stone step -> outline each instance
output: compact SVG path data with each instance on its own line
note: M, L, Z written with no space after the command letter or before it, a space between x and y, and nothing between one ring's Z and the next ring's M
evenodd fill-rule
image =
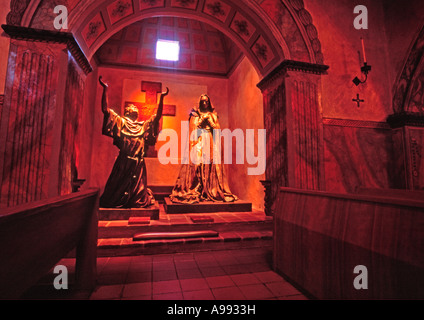
M209 230L201 230L197 231L177 232L144 232L133 235L133 241L157 240L180 239L196 238L213 237L218 237L219 233L215 231Z
M204 230L211 230L219 232L229 232L233 231L237 232L258 231L273 231L273 218L259 215L240 215L239 220L233 220L229 218L229 214L212 215L214 222L205 222L195 223L190 219L190 215L183 215L176 218L172 217L168 220L163 219L159 220L150 220L149 223L144 222L141 224L134 223L130 220L99 221L98 237L103 239L114 238L131 238L135 234L145 232L186 232ZM245 220L240 219L245 216ZM220 220L219 217L225 217Z
M146 217L131 217L127 220L99 220L98 237L98 256L116 256L182 252L216 250L235 249L249 247L255 247L272 246L273 218L265 215L262 211L255 210L246 212L229 212L182 214L166 214L163 205L159 205L159 220L150 220ZM142 233L158 234L163 233L171 234L188 233L191 235L182 238L166 239L133 240L134 236ZM195 232L202 232L200 236L196 236Z
M272 247L272 231L244 231L236 232L220 232L218 236L192 237L172 239L159 239L136 241L132 238L111 238L98 240L98 257L138 255L147 254L156 254L199 251L222 250L242 248L267 247Z

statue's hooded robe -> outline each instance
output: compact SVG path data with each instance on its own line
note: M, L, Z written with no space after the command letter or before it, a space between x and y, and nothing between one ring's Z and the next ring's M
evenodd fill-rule
M147 180L146 167L144 159L148 146L156 143L159 129L157 124L153 121L155 115L151 117L148 121L138 122L125 117L121 117L109 108L104 117L102 134L113 138L113 143L119 148L120 152L116 160L111 173L108 179L103 193L100 199L100 206L106 208L137 208L149 206L156 203L151 190L147 188Z
M209 103L208 109L202 112L198 107L194 108L189 115L189 136L193 138L192 132L201 129L209 135L210 144L205 144L205 140L202 136L198 136L195 140L190 142L188 146L188 164L182 164L176 183L170 196L171 201L178 203L195 203L203 201L224 202L230 202L237 201L238 197L231 192L230 190L222 161L219 163L215 163L213 158L215 145L213 143L213 129L220 129L218 116L208 97ZM206 124L201 120L202 115L209 115L211 120ZM205 161L204 155L206 148L211 148L208 154L210 157L209 161Z

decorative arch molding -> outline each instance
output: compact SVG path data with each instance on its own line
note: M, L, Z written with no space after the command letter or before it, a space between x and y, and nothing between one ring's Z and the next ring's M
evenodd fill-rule
M241 7L240 2L228 0L108 0L99 4L94 8L83 13L78 19L74 16L70 22L71 30L90 60L100 46L114 34L123 28L137 21L147 18L158 16L176 16L201 21L211 25L222 32L238 45L249 59L260 75L264 76L279 64L282 60L290 58L290 52L283 38L277 40L268 26L274 23L264 14L260 19L257 13L247 1ZM77 19L83 23L74 23Z
M32 0L11 0L10 3L10 11L7 15L6 18L6 22L8 25L12 25L17 26L21 25L22 18L29 5L31 1Z
M305 8L303 0L282 0L282 1L288 9L292 15L297 24L300 31L304 39L309 52L311 58L310 62L323 65L324 63L324 57L321 48L321 43L318 36L319 36L318 31L313 22L312 16L309 11Z
M424 26L423 26L409 51L407 59L394 87L393 108L395 114L401 114L408 115L415 114L424 117Z
M62 0L61 4L70 6L68 26L89 60L98 48L111 36L126 26L139 20L160 15L167 16L176 15L205 22L213 26L222 32L239 45L255 67L259 74L264 76L285 60L298 60L310 63L323 64L324 62L317 30L313 24L311 14L305 9L303 0L267 0L260 2L253 0L236 1L232 0L107 0L99 1L95 0L81 1ZM52 29L54 24L40 25L42 19L36 19L50 15L53 22L54 16L53 11L45 9L55 5L55 0L11 0L11 11L8 16L7 24L46 29ZM282 33L283 28L281 19L269 7L270 2L284 12L286 18L290 17L291 28L300 36L296 43Z
M393 107L394 114L390 115L387 119L388 124L392 127L392 137L394 152L394 157L399 165L399 169L395 173L396 188L401 189L424 190L424 158L423 154L424 136L424 26L423 26L411 46L407 58L403 67L394 86Z

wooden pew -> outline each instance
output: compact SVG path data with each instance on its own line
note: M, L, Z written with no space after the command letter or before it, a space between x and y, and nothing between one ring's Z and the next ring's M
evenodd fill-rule
M371 196L376 196L386 198L397 199L401 199L405 200L407 199L416 200L420 200L424 201L424 190L416 190L396 189L392 189L362 188L357 188L355 191L356 194L359 194Z
M424 201L422 197L417 197L418 193L408 195L403 192L395 197L395 191L369 190L363 194L338 194L323 192L281 188L277 201L274 217L274 269L311 296L320 299L424 299ZM354 273L354 268L359 265L366 266L368 274L368 289L357 290L354 286L354 280L360 273Z
M24 292L33 285L73 249L76 248L75 291L90 291L95 288L96 274L98 211L98 205L99 189L91 189L86 191L6 209L0 212L0 299L19 299Z

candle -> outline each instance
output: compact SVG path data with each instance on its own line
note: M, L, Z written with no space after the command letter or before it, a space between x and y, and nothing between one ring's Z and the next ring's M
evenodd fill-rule
M361 36L362 48L363 52L364 64L368 63L367 62L365 50L364 40Z

